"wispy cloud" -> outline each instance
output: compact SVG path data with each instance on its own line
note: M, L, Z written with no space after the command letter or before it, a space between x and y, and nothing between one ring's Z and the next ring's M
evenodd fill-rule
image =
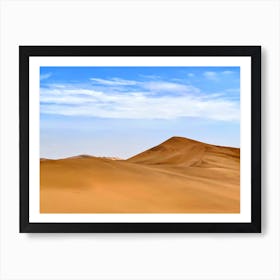
M222 74L227 75L233 74L235 72L231 71L227 70L228 71L223 71Z
M91 80L99 86L91 85L50 84L46 87L41 88L41 113L46 114L68 115L75 116L89 116L103 118L138 119L172 119L186 117L197 117L207 119L227 121L239 121L239 102L235 100L231 100L226 97L226 93L203 94L199 89L193 86L175 82L156 80L135 81L116 78L107 79L91 78ZM115 90L115 86L121 87L121 91Z
M225 78L227 76L234 74L234 71L226 70L224 71L207 71L203 73L203 76L207 79L212 81L216 81L216 82L221 80Z
M117 78L106 79L94 78L89 79L94 82L94 85L103 86L107 87L103 89L108 91L108 85L113 89L119 88L118 89L126 91L130 85L135 89L141 89L146 91L146 94L155 94L160 92L162 94L168 92L173 92L173 94L179 93L184 93L193 92L191 93L199 92L199 89L193 86L188 85L178 82L169 81L165 81L161 80L159 76L146 76L144 81L128 80ZM129 90L133 90L131 88Z
M172 92L175 94L179 92L180 93L198 93L199 91L199 89L193 86L187 85L180 83L169 82L161 81L153 81L151 82L145 82L141 84L142 87L152 92Z
M146 79L155 80L162 78L158 75L145 75L141 74L138 76Z
M207 71L203 73L204 77L208 79L213 81L217 81L219 80L217 72L211 71Z
M52 73L48 73L44 74L41 74L40 77L40 81L45 80L51 77L52 75Z
M118 78L106 79L95 78L91 78L90 80L95 83L103 85L116 86L124 86L135 85L138 83L135 81L122 79Z

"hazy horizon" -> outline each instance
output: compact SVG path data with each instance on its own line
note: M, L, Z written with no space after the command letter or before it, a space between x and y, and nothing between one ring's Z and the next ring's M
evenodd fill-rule
M40 157L40 159L58 159L69 158L77 156L87 156L98 157L103 158L101 157L108 158L114 158L122 160L126 160L141 153L154 147L159 145L172 138L181 137L183 136L175 135L165 139L165 140L150 147L148 147L144 150L142 150L132 155L127 158L122 158L115 156L107 156L101 155L97 156L93 154L84 153L68 155L64 157ZM182 137L184 138L200 142L207 144L213 145L217 145L218 144L212 143L208 143L194 139L186 137ZM241 147L227 146L226 145L222 147L236 148L238 149Z
M240 67L235 67L40 67L40 158L63 158L83 154L95 156L114 157L126 159L161 143L174 136L184 137L211 144L240 148Z

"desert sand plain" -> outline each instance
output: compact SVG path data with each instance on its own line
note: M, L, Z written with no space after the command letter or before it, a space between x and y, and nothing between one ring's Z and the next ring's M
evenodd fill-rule
M212 145L181 137L172 137L161 144L125 160L113 158L97 157L85 155L56 160L40 159L40 213L47 213L240 213L240 149Z

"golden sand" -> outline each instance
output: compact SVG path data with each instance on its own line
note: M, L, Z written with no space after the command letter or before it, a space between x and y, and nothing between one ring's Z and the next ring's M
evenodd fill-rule
M240 213L240 149L227 147L216 146L180 137L172 137L161 144L127 160L119 160L115 158L105 158L86 156L79 156L70 158L55 160L44 159L40 161L40 209L41 213Z

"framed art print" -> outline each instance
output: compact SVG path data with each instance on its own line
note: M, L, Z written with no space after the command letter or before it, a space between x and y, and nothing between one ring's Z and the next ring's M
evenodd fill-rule
M261 46L19 46L20 105L20 232L207 232L261 232Z

